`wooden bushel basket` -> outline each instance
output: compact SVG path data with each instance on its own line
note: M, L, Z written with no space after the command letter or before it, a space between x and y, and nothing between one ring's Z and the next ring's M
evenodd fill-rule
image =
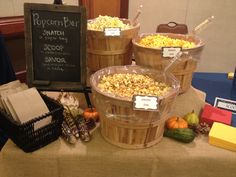
M193 42L196 44L196 47L191 48L187 49L182 49L183 52L188 50L188 56L184 55L180 57L180 59L171 69L172 74L180 81L180 93L186 92L190 87L191 85L193 72L196 70L197 66L198 60L200 60L201 53L203 49L205 44L202 40L195 36L185 35L181 34L167 33L160 33L160 34L161 35L167 36L172 38L181 39ZM159 34L158 32L153 34L142 34L131 41L133 42L134 54L135 60L137 65L148 67L163 71L166 66L170 63L170 58L164 58L162 55L162 49L158 48L144 47L138 44L141 39L146 36Z
M100 117L101 127L101 133L105 140L106 140L112 144L123 148L130 149L135 149L149 147L158 143L162 139L164 130L165 121L171 109L172 104L175 98L178 93L179 87L179 83L172 74L165 75L152 69L143 68L139 66L115 66L102 69L93 74L90 79L92 90L93 100L96 108L99 113ZM136 73L148 75L148 76L153 78L157 81L164 82L173 87L164 97L159 97L160 100L159 105L159 111L148 111L134 110L132 98L116 97L114 95L102 92L101 92L97 86L100 79L103 75L113 74L116 73Z
M123 30L121 32L121 36L115 37L117 36L104 36L104 32L102 31L90 30L87 31L87 48L88 52L87 65L89 69L89 70L93 72L106 67L120 65L130 65L132 62L132 39L139 34L138 33L140 27L139 23L129 29ZM129 20L125 19L121 19L124 23L129 24L130 22ZM90 22L89 20L88 23Z

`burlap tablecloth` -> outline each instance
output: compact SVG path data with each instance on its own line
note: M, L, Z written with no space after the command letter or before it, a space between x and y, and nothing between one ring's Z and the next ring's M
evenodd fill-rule
M39 150L32 153L25 153L9 140L0 154L0 177L159 177L232 177L236 177L236 153L223 149L212 146L208 144L208 138L204 136L198 136L191 144L184 144L165 137L161 142L154 146L149 148L137 150L126 150L107 143L101 136L98 128L93 134L93 138L91 142L87 143L78 142L75 146L71 146L65 143L64 140L60 139ZM205 103L199 96L203 98L205 96L196 92L191 88L187 93L178 96L173 108L173 112L180 115L193 108L199 112L201 108ZM184 104L187 100L188 104Z

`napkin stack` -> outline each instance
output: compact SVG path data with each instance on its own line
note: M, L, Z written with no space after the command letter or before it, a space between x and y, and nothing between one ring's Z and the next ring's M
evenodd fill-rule
M210 144L223 148L233 151L236 151L236 128L228 125L226 125L222 123L214 122L209 134L209 144Z

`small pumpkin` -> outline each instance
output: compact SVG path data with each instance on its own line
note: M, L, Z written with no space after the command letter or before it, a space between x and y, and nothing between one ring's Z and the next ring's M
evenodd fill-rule
M187 120L186 122L183 118L176 116L169 118L166 122L166 126L168 129L181 128L188 128L188 125Z
M87 120L92 119L95 121L97 121L99 119L99 115L97 111L96 112L96 108L86 108L83 113L83 117Z

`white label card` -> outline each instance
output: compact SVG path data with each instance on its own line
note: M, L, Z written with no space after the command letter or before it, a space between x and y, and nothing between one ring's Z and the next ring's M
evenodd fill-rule
M231 100L217 97L215 99L214 105L215 107L230 111L234 114L236 114L236 101Z
M158 97L152 96L147 96L135 95L133 98L133 109L136 110L157 111L158 111L159 106L157 105L159 105L158 101Z
M107 36L120 36L121 34L121 29L119 28L114 28L108 27L110 28L104 28L104 35Z
M178 52L179 53L182 49L181 47L162 47L162 56L168 58L172 58L176 56Z

